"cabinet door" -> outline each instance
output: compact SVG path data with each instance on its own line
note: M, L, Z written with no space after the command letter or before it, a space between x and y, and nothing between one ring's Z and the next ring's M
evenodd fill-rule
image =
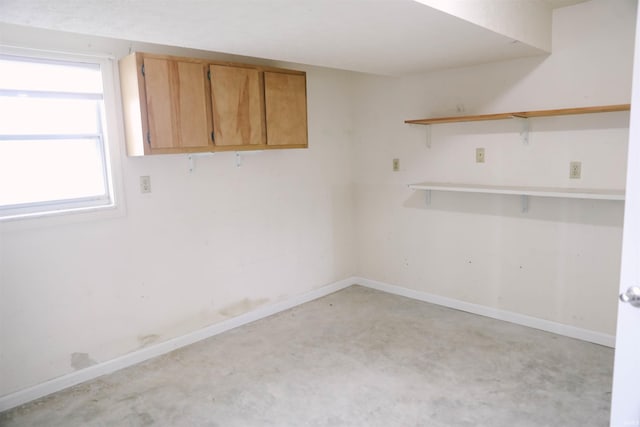
M232 66L210 65L211 97L213 114L214 142L215 146L234 146L265 145L264 106L261 74L255 69Z
M308 146L307 137L306 81L306 76L302 74L293 74L265 71L264 75L267 134L267 144L275 146L287 146L304 147Z
M198 151L197 149L210 147L210 118L207 96L205 66L201 63L168 59L144 58L144 72L149 132L148 141L153 151L164 152Z

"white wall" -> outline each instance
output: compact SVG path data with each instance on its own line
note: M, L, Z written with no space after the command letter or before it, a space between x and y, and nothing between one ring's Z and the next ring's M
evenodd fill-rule
M626 103L630 100L634 30L635 2L625 0L607 1L597 0L554 11L553 53L549 57L517 60L400 78L367 77L359 80L355 141L358 274L370 279L609 334L614 334L619 271L623 206L622 202L531 198L529 213L521 213L519 197L433 192L431 205L426 207L423 193L406 189L409 183L432 181L538 186L624 188L628 113L533 119L530 145L522 145L519 136L520 124L516 121L469 123L432 126L432 148L425 148L426 127L402 124L405 119L457 114L458 109L470 114ZM582 161L582 180L567 179L570 160ZM486 148L486 164L475 164L475 147ZM401 172L392 172L392 158L400 158Z
M548 3L537 1L507 1L497 2L493 0L416 0L422 3L498 33L508 36L519 42L525 43L547 52L551 52L552 9Z
M143 158L121 157L126 214L116 218L79 221L66 217L62 223L34 220L23 224L3 224L0 233L0 396L73 371L89 363L105 361L145 346L165 340L352 275L355 270L351 160L353 74L325 69L291 66L307 70L309 150L285 150L243 154L243 166L236 167L234 153L222 153L196 159L196 171L189 175L187 156L158 156ZM128 52L129 43L7 26L1 28L4 43L35 45L66 50L111 52L120 58ZM209 54L137 44L134 49L179 54ZM139 194L140 175L150 175L153 193ZM110 143L124 144L120 137Z

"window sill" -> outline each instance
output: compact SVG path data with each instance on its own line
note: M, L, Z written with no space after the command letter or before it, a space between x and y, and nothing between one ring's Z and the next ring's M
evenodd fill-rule
M16 231L47 227L52 227L94 221L106 220L125 217L125 209L122 203L108 205L52 211L26 214L17 214L12 216L0 217L0 232Z

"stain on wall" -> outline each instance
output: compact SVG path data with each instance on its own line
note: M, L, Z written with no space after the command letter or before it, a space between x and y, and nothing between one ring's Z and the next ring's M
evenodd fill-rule
M265 298L253 300L246 298L245 299L227 306L218 311L220 314L227 317L232 317L240 315L250 311L258 307L266 304L270 300Z
M159 335L155 334L150 334L148 335L144 335L138 336L138 340L140 344L140 348L143 348L148 346L156 342L157 342L160 337Z
M86 368L93 365L97 364L97 362L90 358L88 353L82 353L76 352L71 354L70 359L70 365L74 370L78 370Z

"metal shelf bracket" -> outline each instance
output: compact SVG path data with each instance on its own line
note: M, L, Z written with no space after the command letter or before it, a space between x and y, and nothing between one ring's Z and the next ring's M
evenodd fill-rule
M529 143L530 131L530 123L529 118L516 116L513 116L513 118L518 120L521 124L521 128L520 133L521 141L524 145L528 145Z
M529 196L527 195L522 195L521 198L521 209L522 213L527 213L529 210Z

